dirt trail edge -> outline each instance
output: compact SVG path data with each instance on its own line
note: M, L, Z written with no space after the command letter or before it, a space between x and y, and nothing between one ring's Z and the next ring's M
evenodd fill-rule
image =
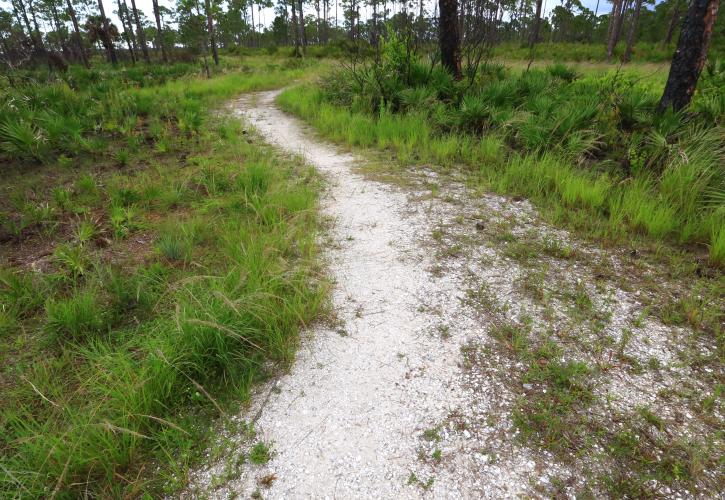
M630 323L640 309L636 296L610 284L594 287L586 259L531 258L543 266L535 267L515 256L516 241L527 237L568 242L567 233L543 227L530 203L487 194L469 198L464 187L448 184L432 197L439 180L433 172L423 172L405 187L371 180L356 172L359 159L319 140L297 120L275 108L276 91L241 98L234 109L270 143L289 153L300 154L324 175L329 185L323 196L323 213L335 220L326 254L334 283L333 304L340 326L315 328L304 340L292 369L253 398L252 407L238 418L247 421L257 414L255 439L272 444L272 459L264 465L245 464L234 473L226 458L192 474L191 497L202 491L215 498L247 497L257 491L265 498L483 498L534 496L576 491L583 483L579 466L522 444L512 423L512 404L533 387L519 378L526 363L512 355L517 347L493 339L492 330L502 325L491 318L526 326L528 335L535 336L537 329L556 331L574 316L584 326L596 320L582 315L591 309L605 311L597 336L608 336L612 350L626 330L626 352L645 361L655 357L663 368L677 355L670 341L672 331L645 317L634 327ZM606 411L622 414L655 400L656 392L692 375L670 372L651 374L611 369L592 391L608 401ZM553 300L544 307L536 289L569 290L591 296L587 311ZM602 353L586 352L592 341L582 337L581 348L572 348L565 357L594 363ZM520 282L536 274L533 269L544 268L541 284ZM592 255L599 269L604 258L594 250L580 250L579 255ZM238 438L240 454L249 449L249 439Z

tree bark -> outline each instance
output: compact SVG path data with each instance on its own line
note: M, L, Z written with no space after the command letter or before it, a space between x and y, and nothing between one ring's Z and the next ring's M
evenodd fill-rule
M324 30L324 36L323 40L326 45L329 40L329 17L330 11L329 0L323 0L323 10L324 24L323 22Z
M205 5L207 22L207 26L211 48L214 61L217 66L219 65L219 59L216 42L216 38L213 20L211 4L211 0L205 0Z
M305 29L303 9L303 0L298 0L299 21L300 39L301 37L302 49L304 55L306 52L307 42Z
M137 37L138 43L141 47L142 55L143 53L144 60L147 64L150 63L150 59L143 26L142 26L136 5L135 0L131 0L131 4L133 15L136 25Z
M665 38L662 45L670 45L678 20L679 22L680 15L680 1L676 1L673 11L673 15L669 25L667 33Z
M126 2L126 0L119 0L119 12L121 12L121 2L123 6L122 9L124 16L119 15L122 24L129 37L129 39L133 48L133 58L138 61L138 44L133 28L133 22L130 11Z
M68 12L71 18L75 34L76 41L78 46L80 56L83 63L86 68L90 68L90 65L88 59L82 39L76 14L71 2L71 0L66 0L67 4Z
M439 0L440 17L439 20L439 43L441 55L441 62L444 68L451 73L456 80L462 79L461 66L461 59L460 34L458 20L458 0Z
M425 34L424 13L424 4L423 0L419 0L419 10L418 21L417 38L418 46L422 45Z
M683 109L689 105L706 60L719 5L719 0L693 0L691 3L682 26L676 50L673 57L667 82L661 99L658 106L658 112L662 112L671 107L676 111Z
M158 0L152 0L153 6L154 15L157 29L157 44L161 52L161 56L163 63L168 63L168 58L163 38L163 32L161 22L159 5Z
M111 38L110 30L110 26L108 20L106 16L105 11L102 0L98 0L98 4L100 12L102 18L103 28L105 32L106 49L108 53L111 62L113 66L116 66L118 62L117 56L113 45L113 41Z
M316 16L316 43L319 45L321 42L321 33L320 10L320 0L315 0Z
M628 63L631 58L634 44L638 21L640 14L642 4L642 0L636 0L635 9L633 13L628 32L626 49L623 58L623 63Z
M292 16L292 26L294 37L294 53L295 57L301 57L301 49L300 47L301 43L299 33L297 16L296 11L296 0L291 0Z
M34 28L34 33L37 38L40 49L43 53L47 52L44 44L41 32L39 27L32 0L28 0L28 6Z
M370 42L372 47L378 47L377 20L378 22L377 16L378 18L377 11L377 6L378 0L372 0L373 15L371 22L371 38Z
M61 46L61 50L66 58L68 55L68 46L66 36L63 28L64 28L60 21L59 15L55 1L48 2L51 10L53 22L56 30L58 34Z
M609 61L613 57L614 51L618 42L623 19L624 7L625 0L614 0L608 31L607 57Z
M536 0L536 9L533 28L531 34L529 42L529 47L532 48L538 41L539 36L541 15L542 7L543 0Z
M256 42L255 43L256 28L254 18L254 2L251 2L250 12L251 12L252 37L251 46L254 47Z
M36 54L44 54L44 47L42 42L42 38L39 38L36 33L31 26L23 0L17 0L12 3L21 18L22 17L23 21L28 32L30 38L33 44L33 47Z
M127 11L125 10L121 0L117 0L118 12L118 16L122 26L124 33L124 37L126 41L128 50L133 64L137 63L136 62L136 53L137 48L134 36L132 29L132 24L130 28L127 25Z

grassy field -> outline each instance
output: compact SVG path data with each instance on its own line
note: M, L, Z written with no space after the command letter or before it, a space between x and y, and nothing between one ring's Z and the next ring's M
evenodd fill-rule
M312 66L300 61L255 57L240 63L230 58L212 79L201 78L198 65L178 65L170 68L73 70L65 81L28 83L5 92L0 109L0 165L4 179L0 194L1 242L0 297L0 389L3 395L0 411L0 496L12 497L137 496L145 492L155 496L183 485L187 468L202 452L211 421L225 416L226 402L245 400L252 382L268 375L273 366L291 361L300 327L318 318L325 305L326 287L317 258L317 202L319 181L315 173L297 161L281 157L254 137L218 106L241 92L279 87L312 72Z
M560 64L527 71L493 63L482 68L475 82L455 83L443 72L413 60L404 71L395 69L399 57L393 56L385 69L363 68L355 76L342 69L318 84L287 89L278 99L283 108L308 120L324 135L338 142L386 151L401 164L432 163L446 167L461 166L473 182L490 189L525 196L539 203L556 222L565 222L596 237L619 241L643 235L650 241L679 245L700 245L712 266L721 267L725 264L725 178L720 167L725 159L721 123L725 107L719 90L725 71L717 66L704 78L690 114L654 114L654 108L661 92L664 73L643 68L627 70L589 68L584 72Z
M602 44L544 42L536 44L533 51L526 44L510 42L497 45L492 52L494 57L505 58L509 60L527 60L531 59L572 63L590 61L606 61L606 47ZM629 65L635 67L642 63L669 63L676 48L674 43L667 45L660 43L639 42L634 45L632 55L632 61L637 64ZM710 53L711 59L722 59L724 55L721 44L713 44ZM620 44L615 48L613 60L620 61L625 50L624 44Z

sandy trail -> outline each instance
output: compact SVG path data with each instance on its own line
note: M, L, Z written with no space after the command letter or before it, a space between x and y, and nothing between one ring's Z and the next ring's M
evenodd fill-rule
M320 327L304 342L291 371L277 381L277 387L265 402L254 428L264 440L273 442L274 458L260 470L253 470L214 493L219 498L235 493L248 494L255 490L258 478L273 473L277 478L264 493L265 498L306 498L417 497L427 492L441 496L470 496L512 494L528 485L517 476L533 469L535 463L524 456L485 472L489 443L467 443L479 453L456 459L455 473L435 472L420 456L433 453L438 438L429 441L421 437L468 403L460 366L460 344L481 327L461 309L463 287L455 280L434 277L429 270L435 261L430 248L420 243L435 227L430 204L412 199L416 194L364 178L353 170L358 159L318 140L295 119L274 107L275 91L245 97L238 102L238 112L269 142L288 152L301 155L325 176L330 188L324 194L323 212L335 220L331 236L340 245L328 250L329 266L334 282L333 305L342 326L333 330ZM457 325L446 342L434 333L447 324ZM449 448L442 453L451 456Z
M623 367L612 367L596 381L597 394L610 403L602 413L631 412L639 403L655 404L658 391L697 380L687 369L672 368L677 351L672 331L649 319L632 326L641 309L636 293L622 291L614 282L593 287L595 271L610 257L573 241L567 233L543 225L530 203L490 194L469 195L463 185L437 178L436 174L422 170L409 176L406 187L370 180L355 169L363 160L321 141L297 120L275 108L276 91L247 96L234 103L234 110L268 142L291 154L299 154L325 176L328 186L322 197L322 212L335 221L325 251L334 285L332 300L340 326L318 326L305 337L292 370L254 395L251 406L236 418L240 421L253 420L258 439L272 443L273 457L265 466L245 465L231 474L228 457L192 474L189 497L202 493L214 498L247 497L257 491L265 498L498 498L551 496L562 492L557 485L566 479L564 491L572 495L585 481L575 459L565 464L547 452L523 447L510 420L514 401L532 388L513 377L525 367L490 336L492 310L504 315L507 321L532 323L532 336L569 326L577 308L553 298L546 308L526 293L520 282L532 277L531 263L510 257L515 245L501 239L502 232L540 246L542 239L555 238L574 246L581 259L560 259L536 255L544 282L534 286L544 291L585 290L592 297L592 305L610 319L590 338L583 334L580 345L567 344L567 355L595 365L627 331L627 353L643 362L656 356L662 369L637 375ZM249 438L228 435L239 455L249 448ZM589 348L607 339L603 353ZM440 195L431 197L431 186L440 184ZM668 403L661 403L660 414L669 415Z

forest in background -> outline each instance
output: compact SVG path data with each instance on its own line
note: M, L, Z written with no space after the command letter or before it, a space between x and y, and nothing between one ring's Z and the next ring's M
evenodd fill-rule
M138 9L134 0L99 1L57 0L11 0L0 5L0 54L3 72L8 76L14 68L42 62L61 70L71 63L89 65L93 56L100 56L110 62L191 61L196 55L207 55L217 61L219 49L233 52L243 48L263 48L269 51L291 46L298 55L308 50L316 56L339 56L347 52L369 51L392 33L409 35L418 50L434 50L438 40L438 3L348 0L337 3L329 0L264 2L204 0L179 0L171 10L153 1L153 13ZM522 52L515 47L529 47L535 43L568 44L566 50L576 60L624 60L669 61L688 5L684 0L666 0L658 3L641 0L616 0L610 4L598 1L593 12L577 0L562 1L543 16L544 0L460 1L458 19L463 45L484 44L498 56L511 57ZM725 24L722 20L714 26L712 54L716 58L722 54ZM261 10L274 7L275 18L266 25L260 22ZM533 55L550 59L568 55L559 51L541 50ZM111 10L117 16L116 24L109 16Z

